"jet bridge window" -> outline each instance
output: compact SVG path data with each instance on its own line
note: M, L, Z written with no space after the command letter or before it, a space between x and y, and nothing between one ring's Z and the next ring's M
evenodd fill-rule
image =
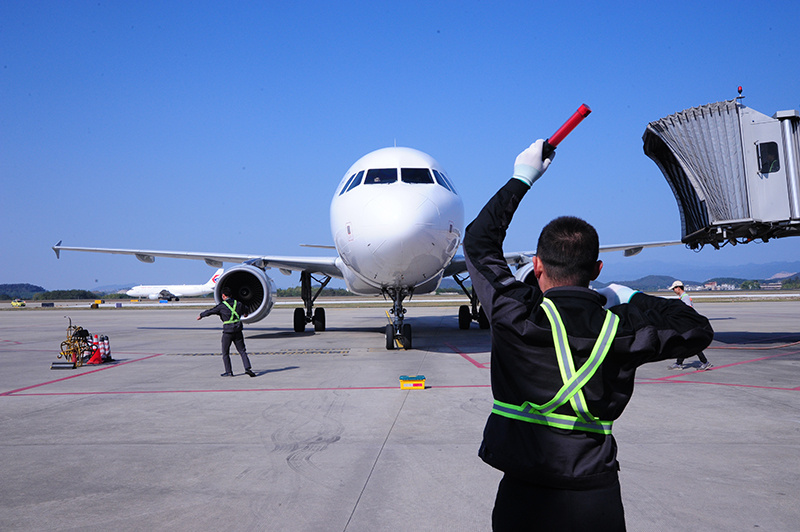
M763 174L777 172L780 170L780 165L778 147L777 143L773 142L764 142L756 145L758 158L759 172Z
M364 184L385 184L397 182L397 168L390 168L388 169L372 169L368 170L365 179Z
M417 184L432 184L433 180L428 169L426 168L402 168L401 171L402 181L406 183Z

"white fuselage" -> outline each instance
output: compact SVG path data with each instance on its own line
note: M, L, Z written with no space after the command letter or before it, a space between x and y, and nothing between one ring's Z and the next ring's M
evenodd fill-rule
M219 268L206 284L197 284L191 285L187 284L177 285L139 285L134 287L126 292L127 296L154 299L158 299L169 294L175 297L190 297L207 295L213 292L218 279L224 270Z
M443 270L453 258L461 241L464 218L463 202L439 164L427 154L410 148L384 148L365 155L350 168L340 183L331 204L331 229L336 249L342 262L340 266L349 290L361 294L374 294L386 289L405 289L411 292L423 293L435 290L441 280Z

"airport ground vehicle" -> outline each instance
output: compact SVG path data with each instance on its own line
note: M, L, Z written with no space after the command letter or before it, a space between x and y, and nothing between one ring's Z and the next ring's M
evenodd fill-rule
M24 307L26 306L26 302L23 300L17 298L17 299L12 300L11 304L12 306L17 308Z

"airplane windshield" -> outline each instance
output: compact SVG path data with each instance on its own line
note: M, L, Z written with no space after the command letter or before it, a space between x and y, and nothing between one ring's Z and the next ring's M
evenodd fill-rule
M385 184L392 183L397 181L397 168L390 168L388 169L368 169L364 184Z
M353 181L357 174L353 174L347 181L339 193L339 195L341 195L346 191Z
M454 193L456 193L455 189L452 184L449 180L445 175L445 174L438 171L434 169L433 172L436 178L436 181L442 186Z
M344 191L349 191L353 189L360 184L364 173L364 171L362 170L356 174L352 180L352 182L348 183L348 185Z
M402 181L406 183L417 184L432 184L433 180L428 169L426 168L401 168Z

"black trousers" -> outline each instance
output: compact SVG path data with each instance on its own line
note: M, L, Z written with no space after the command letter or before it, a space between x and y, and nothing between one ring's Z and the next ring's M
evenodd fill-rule
M569 532L573 531L590 532L622 532L626 530L619 481L610 486L588 490L567 490L547 488L526 483L506 474L499 485L492 517L493 531L548 531Z
M227 373L232 373L232 369L230 357L230 345L233 343L241 357L245 371L251 368L250 362L247 353L242 330L238 331L228 332L223 332L221 341L222 355L225 371Z

